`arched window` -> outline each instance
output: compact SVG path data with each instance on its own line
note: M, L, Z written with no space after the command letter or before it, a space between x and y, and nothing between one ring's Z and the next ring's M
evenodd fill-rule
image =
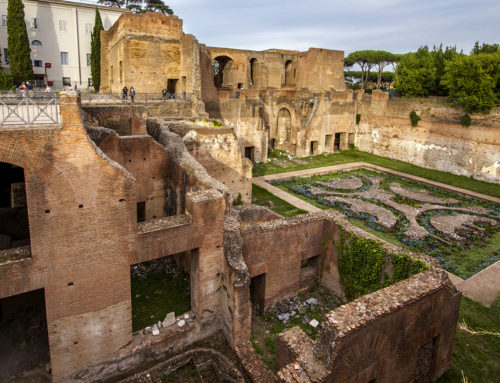
M250 61L250 84L254 85L258 85L258 63L256 58L252 58Z
M285 64L285 85L291 85L295 84L295 74L293 69L293 65L291 60L287 60Z
M42 42L39 40L35 40L37 39L33 40L32 39L31 45L34 46L43 46Z
M277 136L279 144L289 144L291 141L291 133L292 127L291 114L287 108L280 109L278 114L277 129Z
M230 71L233 63L233 61L230 57L226 56L218 56L213 60L214 84L218 88L226 87L232 85L232 80Z

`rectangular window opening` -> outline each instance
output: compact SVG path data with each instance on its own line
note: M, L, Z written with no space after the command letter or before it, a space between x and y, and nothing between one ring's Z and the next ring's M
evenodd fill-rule
M175 317L188 312L192 310L192 299L191 295L193 279L191 270L196 263L197 250L191 250L167 256L133 265L130 268L132 312L132 326L134 332L162 321L162 328L176 325ZM184 319L188 325L192 320L190 316Z
M69 63L69 56L68 52L60 52L60 55L61 65L68 65Z
M142 222L146 221L146 202L144 201L140 201L142 202L137 202L137 222Z
M63 86L71 86L71 82L70 77L64 77L62 78Z

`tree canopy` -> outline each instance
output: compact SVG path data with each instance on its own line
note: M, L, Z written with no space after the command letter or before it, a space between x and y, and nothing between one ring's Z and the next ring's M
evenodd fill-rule
M8 0L7 17L8 51L9 55L10 73L15 83L19 85L22 81L31 80L34 78L32 63L30 55L31 53L25 21L24 6L21 0Z
M449 61L446 65L442 83L448 90L450 99L452 104L461 106L468 113L485 113L490 111L499 101L500 89L500 53L481 53L468 56L462 55L453 60Z
M98 9L96 6L95 13L95 19L93 31L91 35L91 71L92 81L94 89L98 92L100 88L100 54L101 52L100 31L104 30L102 20Z
M403 95L424 97L429 96L446 96L453 105L461 106L468 113L487 112L500 102L500 50L498 44L480 44L476 42L471 54L467 55L462 52L457 52L455 47L434 47L431 52L426 46L420 48L415 52L408 53L402 56L397 69L395 86Z
M128 9L135 13L141 13L149 11L153 12L157 12L167 14L173 14L172 9L161 0L98 0L99 4L115 7Z
M377 80L377 89L380 89L383 69L388 65L399 60L399 56L386 51L364 50L351 52L344 60L344 67L349 70L354 64L358 64L361 69L361 85L364 89L368 80L370 70L375 67L378 73Z

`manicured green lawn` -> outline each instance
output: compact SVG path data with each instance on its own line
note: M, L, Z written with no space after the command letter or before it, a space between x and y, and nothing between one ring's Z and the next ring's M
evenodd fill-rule
M299 159L307 164L296 163L288 159L287 155L282 152L271 150L269 158L276 158L287 167L282 167L273 161L253 165L253 176L256 177L271 174L288 172L306 169L347 163L361 161L380 166L451 185L500 198L500 185L477 180L468 177L455 175L441 171L424 168L401 161L393 160L357 150L349 150L334 154L323 154Z
M472 334L462 329L458 328L455 340L452 363L450 369L436 382L443 383L449 383L462 382L462 370L464 375L472 383L490 383L498 382L500 377L500 294L489 309L468 298L463 296L459 316L459 324L465 323L472 331L482 330L496 333L496 335L492 334Z
M252 194L253 204L263 206L267 206L268 202L270 201L274 204L273 211L285 217L292 217L301 214L309 213L306 210L299 209L285 201L277 197L265 189L257 185L253 184L252 187Z

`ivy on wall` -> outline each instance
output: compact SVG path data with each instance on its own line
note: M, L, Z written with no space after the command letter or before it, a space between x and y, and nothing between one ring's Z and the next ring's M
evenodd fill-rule
M414 260L407 254L399 254L387 252L376 239L362 238L352 233L346 232L340 227L340 239L338 243L333 242L336 249L337 249L339 270L341 280L347 299L352 300L366 294L370 293L398 282L427 269L427 265L422 260ZM391 262L393 269L393 275L391 279L386 275L382 277L382 270L387 261Z

